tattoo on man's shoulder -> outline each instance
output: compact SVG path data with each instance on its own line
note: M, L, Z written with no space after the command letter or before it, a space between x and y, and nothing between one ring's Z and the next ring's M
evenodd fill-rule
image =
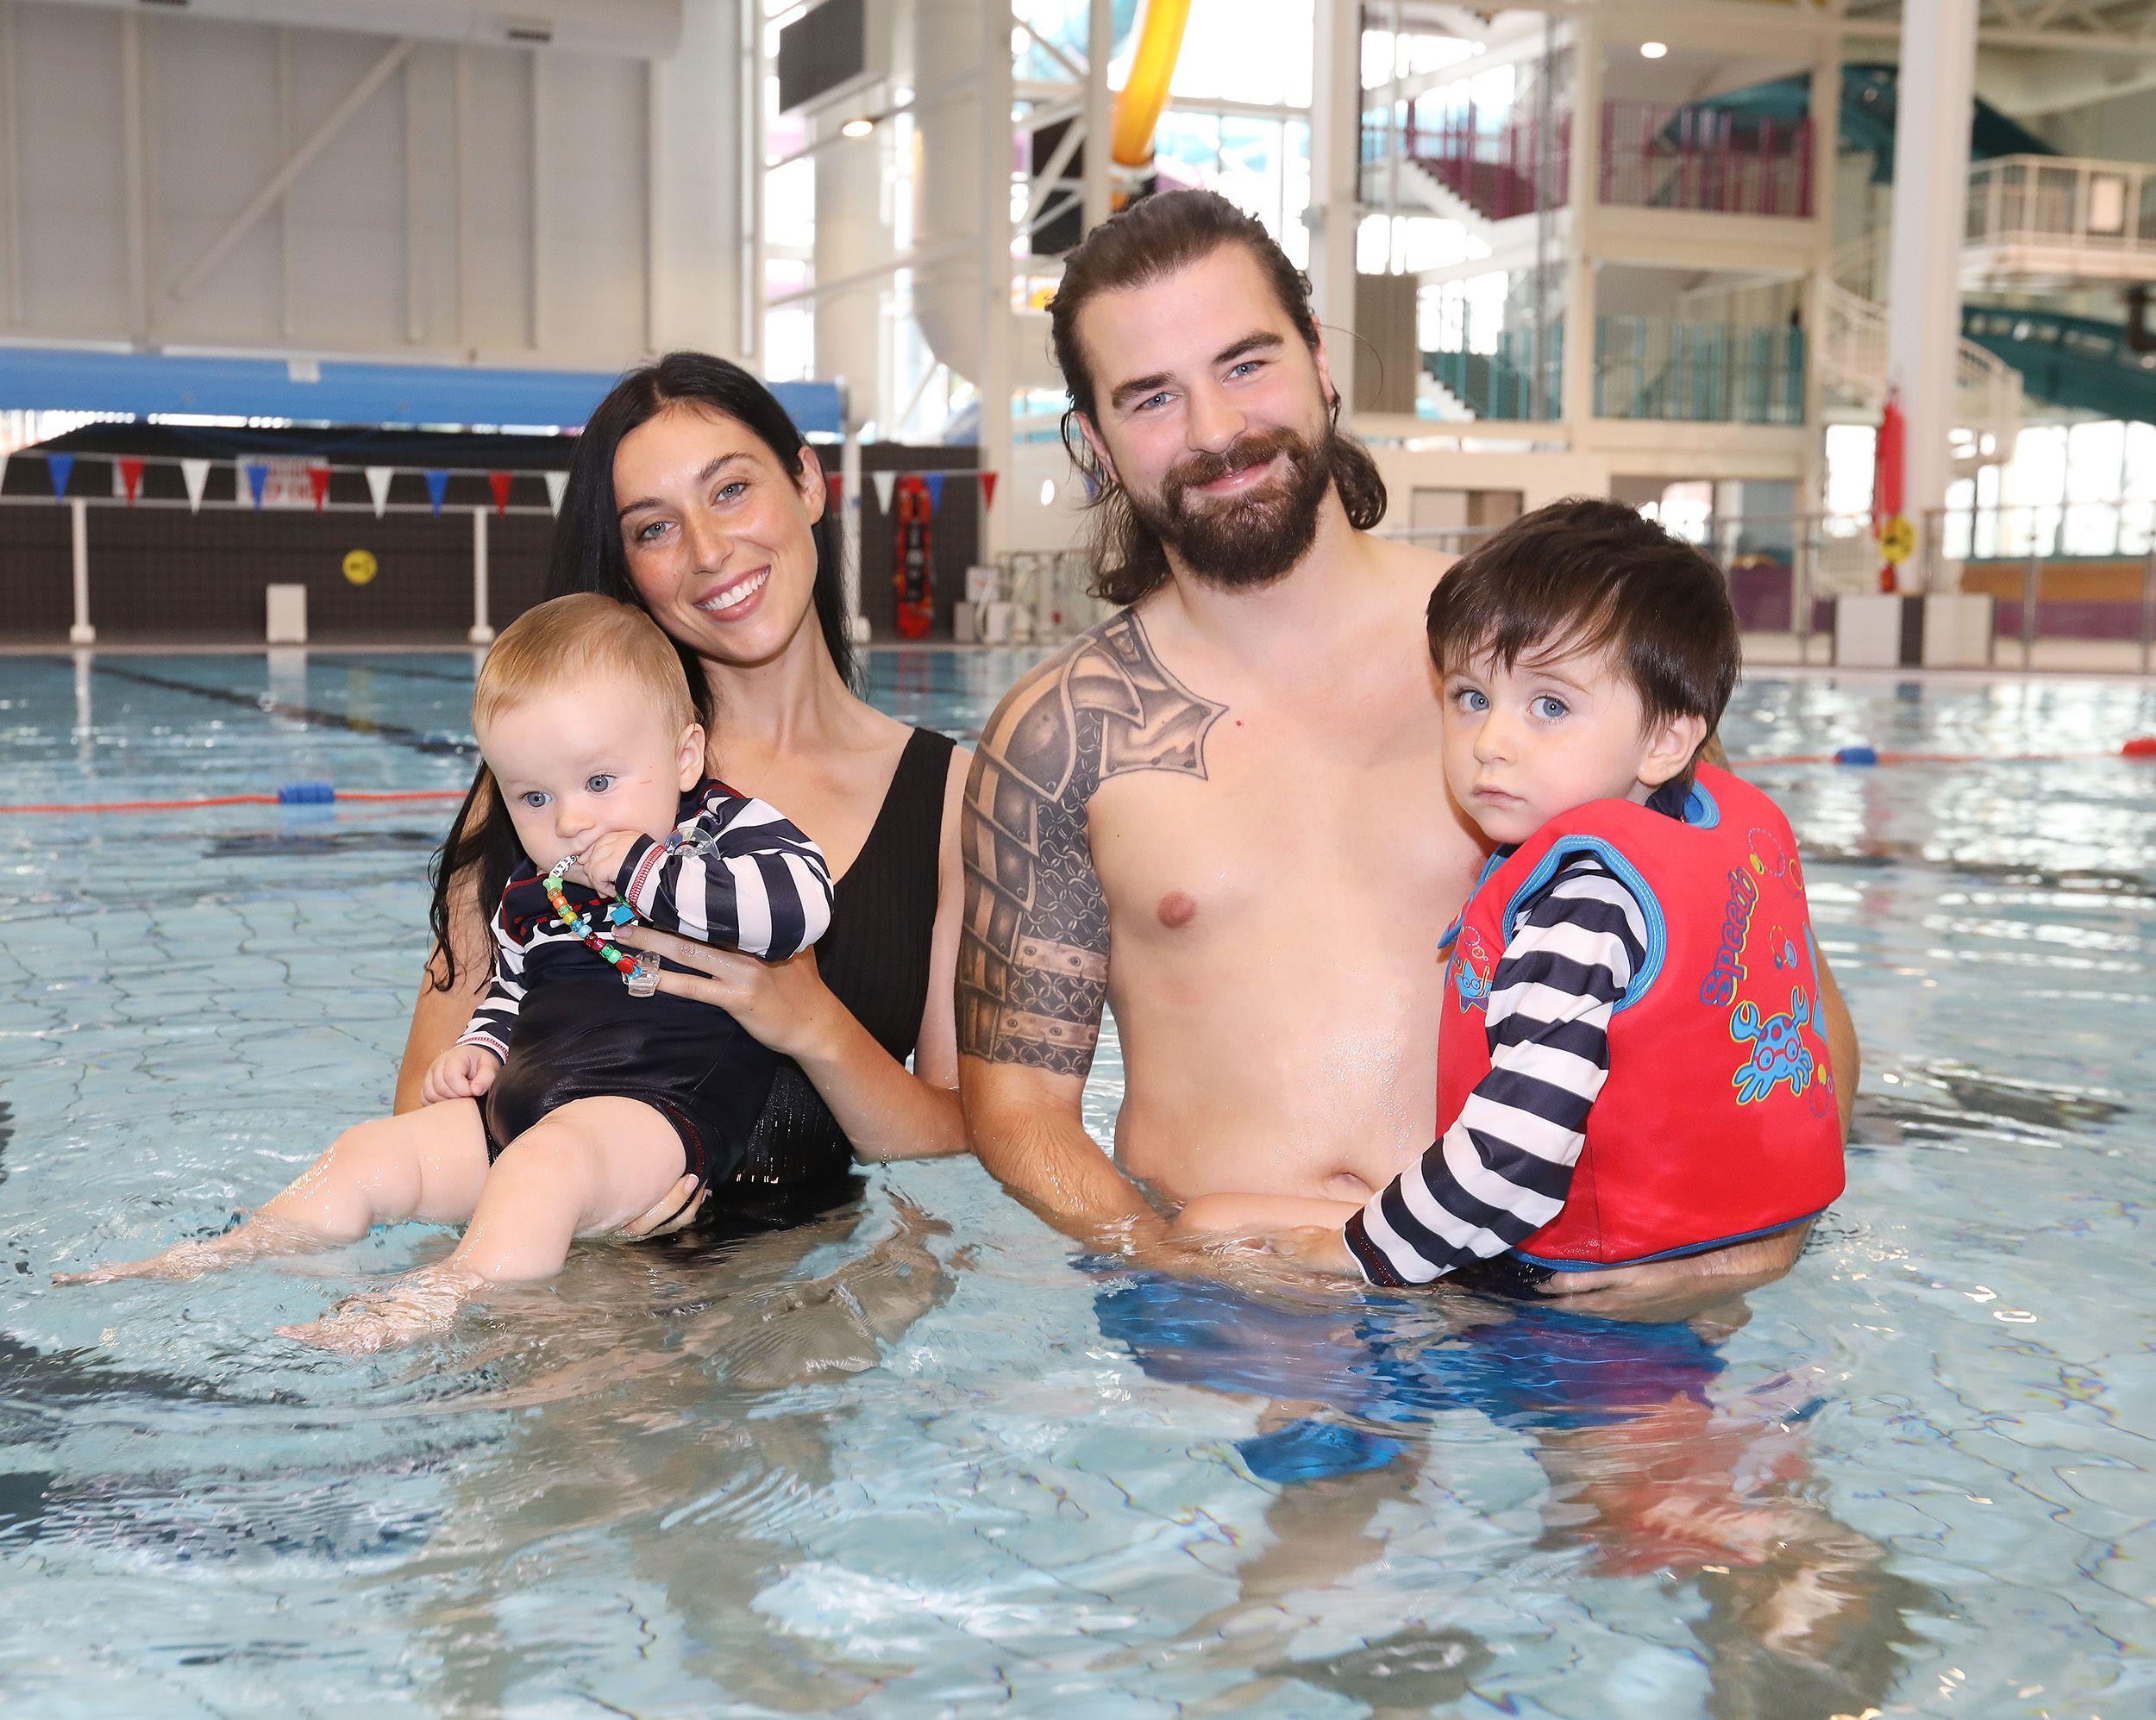
M992 1061L1025 1064L1083 1077L1091 1063L1108 983L1108 910L1090 854L1087 808L1101 783L1118 774L1153 769L1204 778L1206 735L1225 709L1183 688L1158 660L1136 615L1126 610L1096 627L1022 679L1003 700L981 735L969 776L963 822L966 898L956 980L960 1050Z

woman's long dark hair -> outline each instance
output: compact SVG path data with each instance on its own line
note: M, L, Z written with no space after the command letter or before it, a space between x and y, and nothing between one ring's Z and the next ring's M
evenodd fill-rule
M787 477L798 480L801 453L809 445L771 391L749 372L722 358L695 352L675 352L625 374L596 410L577 441L556 527L546 591L548 598L588 591L644 607L630 574L620 534L613 479L616 453L627 435L668 407L682 403L736 420L764 443ZM456 957L450 934L450 895L456 879L472 872L484 910L498 901L523 852L492 776L482 765L431 867L430 923L439 958L429 974L436 988L447 991L455 983ZM837 510L829 504L811 530L818 558L812 598L822 637L843 683L858 691L858 662L846 624ZM714 716L709 677L693 649L674 639L702 725L711 732Z

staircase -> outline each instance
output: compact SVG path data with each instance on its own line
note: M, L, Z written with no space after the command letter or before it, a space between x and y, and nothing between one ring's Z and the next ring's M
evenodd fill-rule
M1874 414L1883 406L1887 388L1887 307L1858 286L1870 287L1882 277L1877 235L1838 252L1825 291L1826 328L1815 348L1825 388L1846 403ZM2003 357L1965 337L1957 353L1956 419L1971 440L1955 451L1958 470L2002 462L2010 457L2023 416L2022 374Z

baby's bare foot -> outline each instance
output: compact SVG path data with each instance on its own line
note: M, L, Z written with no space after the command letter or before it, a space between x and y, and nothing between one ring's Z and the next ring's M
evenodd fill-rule
M280 1217L255 1217L211 1240L180 1242L156 1255L136 1260L109 1263L84 1272L53 1274L55 1285L97 1285L136 1279L190 1279L256 1258L309 1253L335 1247L352 1239L331 1236Z
M385 1292L348 1298L317 1323L276 1327L277 1335L349 1354L364 1354L404 1345L448 1329L485 1280L467 1273L438 1267L411 1273Z
M155 1256L129 1261L112 1262L80 1273L56 1273L51 1276L54 1285L97 1285L139 1279L190 1279L232 1264L233 1250L219 1247L218 1242L189 1242L176 1244Z

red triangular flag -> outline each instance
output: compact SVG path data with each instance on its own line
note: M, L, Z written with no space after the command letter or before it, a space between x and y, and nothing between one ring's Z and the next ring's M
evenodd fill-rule
M308 478L316 510L322 510L330 481L330 470L325 466L309 466Z
M130 508L135 500L145 466L144 460L135 457L122 457L118 463L124 486L127 503Z
M488 480L496 503L498 514L505 514L513 476L510 472L490 472Z
M827 507L835 510L840 506L843 488L843 473L840 471L828 471L824 473L827 500Z
M992 506L998 475L995 472L984 470L980 473L982 497L984 506Z

